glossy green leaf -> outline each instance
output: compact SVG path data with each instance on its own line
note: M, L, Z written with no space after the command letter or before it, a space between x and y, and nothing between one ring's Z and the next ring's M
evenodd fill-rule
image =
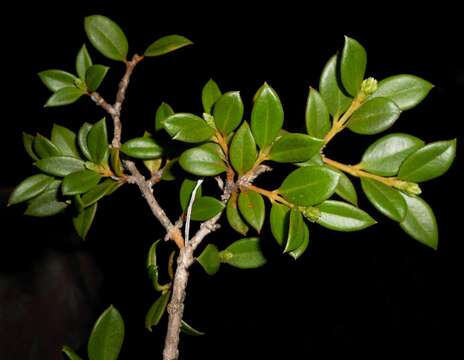
M200 336L205 335L205 333L197 330L195 329L184 321L185 320L182 320L181 325L181 332L191 336Z
M269 156L270 160L283 163L307 161L319 152L324 144L323 140L304 134L288 133L278 138L272 146Z
M319 93L315 89L311 88L309 94L306 107L306 127L308 134L314 137L318 138L323 139L329 131L331 127L329 112L326 105L324 100Z
M59 150L61 154L77 158L80 158L80 156L76 146L76 134L72 131L66 128L56 124L54 124L52 129L51 136L51 140L53 143Z
M94 47L102 54L108 58L118 61L122 61L126 60L128 52L128 41L122 29L113 21L105 16L97 15L93 15L85 18L84 22L84 26L87 36Z
M208 244L197 259L196 259L200 264L208 275L212 275L216 274L219 269L220 265L220 259L219 252L216 246L212 244Z
M106 75L109 69L109 67L101 65L93 65L88 68L88 69L86 73L85 80L88 90L88 91L92 92L97 90L100 86Z
M229 155L232 166L237 171L239 175L243 175L253 167L257 158L256 145L255 141L252 134L249 125L245 120L236 132L233 137L230 147L230 153Z
M367 148L360 162L359 167L372 173L384 176L393 176L397 174L401 165L406 158L419 149L423 147L425 143L420 139L411 135L405 134L397 133L385 136L379 139Z
M176 158L174 159L167 159L166 163L163 167L162 176L161 174L161 179L165 181L171 181L176 179L176 175L175 171L177 167L178 163L178 159Z
M377 97L367 101L357 110L353 114L348 123L348 128L352 131L359 134L370 135L376 134L386 130L392 126L401 114L401 111L394 102L386 98Z
M265 217L265 205L263 197L259 194L253 191L246 191L240 193L238 197L238 206L240 213L243 217L246 222L250 225L259 233L263 225Z
M68 105L73 103L77 101L81 96L85 94L83 90L73 87L67 87L59 90L54 93L47 101L44 107L52 107Z
M88 134L87 139L87 145L91 158L91 160L97 164L101 164L107 162L109 154L109 147L107 134L107 130L105 118L103 118L93 125Z
M402 164L399 170L398 177L403 180L414 182L422 182L441 176L449 169L453 162L456 154L456 139L453 140L433 142L421 148L408 157Z
M110 307L105 310L95 323L88 342L88 352L89 360L115 360L118 358L124 338L124 322L120 314L116 308L111 305Z
M258 146L262 149L271 144L277 136L282 127L284 119L284 112L279 98L276 92L269 85L265 83L262 88L253 106L251 117L251 130Z
M289 255L293 257L296 260L306 251L309 245L309 231L308 227L304 222L303 224L304 226L302 227L303 231L303 237L302 235L303 240L299 246L295 249L289 252Z
M364 78L367 62L367 55L365 50L359 42L349 37L345 36L345 42L340 61L340 70L341 80L344 88L350 95L355 96L358 94L362 82Z
M47 88L53 92L55 92L64 88L75 88L75 82L77 78L72 74L68 72L60 70L47 70L41 72L38 74L41 80Z
M368 214L362 210L347 203L338 201L328 200L317 206L320 211L320 216L316 222L321 225L329 229L337 231L355 231L363 229L376 223L376 221Z
M85 240L89 230L92 224L96 214L97 208L98 203L94 203L93 205L86 208L72 219L74 227L78 235L84 240Z
M379 82L377 91L370 97L384 97L394 101L401 110L407 110L412 108L419 104L427 95L434 86L434 85L416 76L403 74L389 77Z
M39 195L31 200L25 212L25 215L39 217L43 217L52 216L57 214L65 210L68 205L67 203L58 200L58 189L54 187L54 183L59 185L60 181L56 181L51 183L47 189Z
M296 249L303 243L304 237L304 227L305 225L303 217L300 211L295 208L290 209L289 222L289 227L287 241L285 246L284 253L287 253Z
M201 118L195 115L187 113L178 113L168 117L164 122L164 127L173 139L189 143L197 143L207 141L213 136L215 131Z
M383 184L375 180L364 178L361 179L362 188L370 202L382 213L393 220L400 222L405 218L407 209L406 203L398 190Z
M40 134L37 134L33 142L33 149L38 156L38 157L43 159L46 158L51 157L58 156L62 155L58 147L49 140Z
M23 144L24 148L29 156L34 160L39 160L39 158L34 151L33 146L34 138L35 137L31 135L24 132L23 131L22 136Z
M174 115L174 111L170 105L166 103L163 102L158 108L156 112L155 119L155 131L159 130L164 129L164 122L169 116Z
M218 130L224 134L228 134L235 130L240 124L242 120L244 109L243 103L239 91L233 92L228 92L218 98L216 102L215 102L213 114L215 123Z
M184 170L195 175L202 176L215 176L227 170L227 166L226 165L220 156L220 150L216 144L208 143L185 151L179 159L179 163Z
M190 178L185 178L182 183L180 188L179 197L182 210L185 211L188 207L191 197L193 191L197 184L197 180L189 179ZM195 195L196 199L200 198L202 195L202 187L200 186L197 190Z
M80 195L76 195L72 197L72 203L74 206L78 214L82 213L84 210L84 205L82 202L81 196Z
M406 216L400 224L401 228L414 239L434 249L437 249L438 243L438 228L435 216L430 206L422 199L418 197L409 196L403 193L401 193L407 205L407 211Z
M226 263L235 267L245 269L261 267L266 263L266 259L263 254L260 245L260 239L255 237L251 238L244 238L234 242L230 245L224 250L220 252L221 262Z
M81 151L88 160L92 160L92 158L89 150L87 141L88 135L93 125L89 124L90 123L85 122L81 127L79 131L78 136L77 138L79 147Z
M124 143L121 147L121 152L128 156L138 159L155 159L161 157L163 153L163 149L153 138L149 137L138 137L130 140Z
M69 157L65 156L53 156L55 157L50 157L39 160L33 164L36 166L42 171L46 173L51 175L63 177L74 172L84 170L84 163L82 160Z
M190 40L183 36L177 35L169 35L161 38L157 40L153 43L145 50L144 55L148 57L153 57L163 55L171 52L186 46L193 44Z
M213 107L213 106L222 94L220 89L216 82L212 79L210 79L205 85L202 90L202 102L203 108L206 113L210 114Z
M357 206L358 202L356 190L352 182L349 178L348 176L341 172L339 172L340 177L339 178L338 184L334 192L344 200L356 206Z
M85 207L87 207L95 203L106 195L110 194L118 188L122 184L118 182L111 179L107 179L102 182L94 187L86 193L82 195L82 201Z
M37 196L43 192L55 179L51 177L43 174L38 174L27 178L20 183L13 191L10 196L8 202L8 206L26 201L31 199Z
M64 195L73 195L85 193L98 184L101 178L99 174L92 171L86 170L81 170L83 171L74 172L64 177L62 184L62 191Z
M86 73L87 71L93 64L92 60L89 54L85 44L81 47L81 48L76 58L76 64L75 62L76 71L79 77L82 81L85 81L86 77Z
M148 273L153 285L154 289L159 292L163 292L169 289L171 285L169 284L160 285L158 279L159 277L156 250L157 252L157 246L161 240L159 239L153 243L150 248L148 253L147 262L147 267Z
M211 218L216 215L224 209L222 202L213 197L206 196L202 197L197 197L193 205L191 215L191 219L197 221L205 221Z
M77 355L70 347L66 346L65 345L62 349L62 352L65 353L69 360L82 360L82 358Z
M273 203L270 213L270 223L271 231L278 244L282 246L286 240L288 236L289 226L289 222L290 208L284 205L276 203Z
M153 326L157 326L165 312L166 312L166 308L170 298L171 291L167 291L162 293L160 297L153 303L146 315L145 320L145 327L151 332Z
M330 114L335 117L338 117L347 110L353 100L343 93L337 74L337 61L338 63L337 55L333 55L323 69L320 80L319 87L320 94L325 103Z
M320 154L316 154L308 160L303 162L296 163L295 165L299 166L300 167L318 165L324 165L324 162Z
M338 183L339 177L338 173L325 167L316 165L312 166L302 167L289 174L283 182L279 190L286 200L296 205L303 206L311 206L320 203L328 198L334 193Z
M227 204L226 209L226 216L230 226L236 231L242 235L246 235L249 229L248 225L245 222L239 212L237 202L238 198L235 192L231 197Z

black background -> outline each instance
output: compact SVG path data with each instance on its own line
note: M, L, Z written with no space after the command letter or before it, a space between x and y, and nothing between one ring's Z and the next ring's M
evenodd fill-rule
M406 10L401 4L381 3L316 6L313 2L302 5L286 4L222 2L207 5L132 1L117 5L110 1L42 2L38 5L10 4L2 22L1 177L2 195L34 170L22 147L21 132L49 134L53 121L76 130L83 121L95 122L104 114L87 99L66 108L43 109L49 93L35 74L43 69L56 68L73 71L75 55L84 41L83 17L97 12L111 17L123 28L129 40L130 52L141 51L156 38L175 32L191 38L196 45L163 57L145 60L135 71L124 110L124 139L153 128L155 109L164 100L177 111L201 113L200 88L212 76L224 90L240 90L249 115L251 97L265 80L279 93L285 109L287 130L304 131L304 109L309 85L317 87L320 71L329 57L342 47L345 33L361 42L368 51L368 75L379 79L398 73L413 73L437 85L420 107L404 113L391 131L411 133L428 142L458 137L458 153L454 166L444 177L422 184L423 196L435 210L440 229L440 244L436 253L409 238L396 224L382 217L361 197L360 206L368 211L381 223L361 232L344 234L312 226L310 248L299 261L283 256L266 229L262 234L269 265L257 270L243 271L224 266L216 276L208 277L197 265L193 268L184 318L208 334L200 338L182 337L181 359L329 358L337 354L375 357L438 353L443 359L460 350L462 338L462 288L461 181L464 78L461 23L456 10L445 6ZM7 282L34 296L28 273L40 273L40 261L50 249L57 255L91 254L98 270L89 262L92 272L84 287L91 292L92 303L84 309L73 308L79 321L67 319L66 326L50 324L61 310L55 306L37 308L33 297L27 302L28 316L15 321L0 317L0 352L16 333L29 329L31 339L38 338L55 346L58 339L77 346L81 338L68 335L65 328L82 321L80 334L89 333L88 325L112 302L125 318L127 334L120 359L143 358L160 358L165 323L151 334L143 328L144 314L157 295L152 292L143 266L148 247L163 231L152 219L136 188L126 186L101 205L86 244L76 240L68 216L36 220L21 216L21 206L6 209L2 198L0 256L3 287ZM349 163L357 162L366 146L379 137L361 137L347 131L334 140L326 153L333 158ZM100 92L111 101L124 67L101 56L86 42L95 62L112 66ZM172 219L176 218L176 184L160 184L159 197ZM222 249L238 236L222 229L209 238ZM32 346L24 336L3 358L24 359L18 349ZM73 299L69 282L63 281L53 294ZM17 298L0 297L3 308L15 309ZM283 177L276 171L262 181L278 184ZM39 349L30 359L55 359ZM79 351L85 357L85 344Z

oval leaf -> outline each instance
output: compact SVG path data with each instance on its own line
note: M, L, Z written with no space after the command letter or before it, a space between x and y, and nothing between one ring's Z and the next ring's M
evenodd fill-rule
M263 254L260 247L260 238L244 238L233 243L220 253L221 261L235 267L244 269L255 268L262 266L266 263L266 259Z
M64 88L75 88L75 81L78 79L74 75L68 72L60 70L47 70L41 72L38 74L41 80L47 88L53 92L55 92Z
M131 157L138 159L156 159L162 156L163 152L163 148L151 137L138 137L140 138L135 138L128 141L121 146L121 152Z
M91 65L93 66L89 67L86 73L85 80L88 90L88 91L92 92L97 90L100 86L106 75L109 69L109 67L101 65Z
M65 210L68 205L64 202L58 200L58 188L50 188L53 186L53 182L49 187L49 188L33 199L29 204L25 212L25 215L39 217L46 217L55 215ZM56 183L59 185L59 182Z
M269 85L265 83L259 93L253 106L251 117L251 129L256 142L261 149L262 149L271 144L278 134L283 125L284 117L284 112L279 98L277 94Z
M62 155L58 147L49 140L40 134L37 134L34 140L33 144L33 148L35 152L39 157L40 158L44 159L45 158Z
M237 198L238 198L236 193L233 193L230 199L227 204L226 209L226 216L230 226L236 231L242 235L246 235L249 229L247 225L240 214L238 209Z
M216 198L207 196L203 197L198 197L198 195L193 205L191 215L191 219L197 221L205 221L211 218L221 212L225 208L221 201L217 200Z
M363 229L377 223L372 217L362 210L349 204L343 202L328 200L316 207L320 210L320 216L316 222L321 225L329 229L337 231L355 231Z
M172 108L169 104L163 102L158 108L156 112L155 121L155 132L164 128L164 122L169 116L174 115L174 112Z
M160 297L153 303L146 315L145 320L145 327L150 331L152 331L152 327L158 325L160 321L166 310L167 305L170 299L171 291L167 291L162 293Z
M346 36L345 37L345 42L340 61L340 68L341 78L343 86L348 93L353 96L357 95L360 89L361 84L364 78L367 62L367 55L365 49L355 40Z
M153 57L163 55L176 50L185 46L193 44L190 40L183 36L177 35L169 35L161 38L157 40L153 43L145 50L144 55L148 57Z
M246 191L240 193L238 197L238 206L240 213L248 224L249 224L259 233L261 230L265 217L265 206L263 197L259 194L253 191Z
M128 44L126 36L118 25L113 21L105 16L97 15L85 17L84 24L85 30L88 37L93 46L103 55L113 60L122 61L126 60L128 49Z
M51 136L51 140L53 143L59 150L61 154L77 158L80 158L80 156L76 146L76 134L72 131L66 128L56 124L54 124L52 129Z
M243 175L253 167L257 158L256 146L255 141L249 127L247 122L245 121L240 127L234 135L230 147L230 160L233 168L237 171L239 175Z
M285 248L283 253L287 253L296 249L303 243L304 237L304 227L305 225L303 217L300 211L295 208L290 209L289 224L289 228L287 240Z
M406 215L407 207L405 202L399 191L383 184L375 180L364 178L361 179L362 188L370 202L382 213L393 220L400 222L404 219Z
M198 176L215 176L227 170L227 166L219 155L220 150L216 144L209 143L185 151L179 159L179 163L184 170Z
M189 143L195 143L207 141L213 136L215 131L201 118L195 115L187 113L180 113L169 116L164 122L164 127L173 139Z
M63 177L70 174L74 172L80 171L85 169L84 164L82 160L69 157L65 156L54 156L37 161L34 165L44 172L48 174Z
M344 173L340 172L339 173L340 176L338 184L336 188L335 193L339 196L344 200L356 206L358 202L356 190L351 180Z
M120 314L116 308L111 306L105 310L95 323L88 342L88 352L89 360L115 360L118 358L124 338L124 322Z
M402 164L399 170L398 177L403 180L414 182L423 182L443 175L451 166L455 157L456 151L456 139L452 140L435 142L427 145L418 150L408 157Z
M235 130L240 124L242 120L244 109L243 103L239 92L238 91L234 92L228 92L218 98L216 102L215 101L213 116L214 114L214 119L217 129L221 131L222 134L228 134Z
M412 108L419 104L427 95L434 86L434 85L418 77L411 75L402 74L389 77L379 82L377 91L370 97L384 97L394 101L401 110L407 110Z
M82 358L77 355L72 349L67 346L64 346L62 350L62 352L66 354L69 360L82 360Z
M214 275L219 270L220 264L220 259L219 252L216 246L212 244L208 244L206 248L202 252L198 258L196 259L200 264L208 275Z
M334 193L338 183L339 177L338 173L327 168L315 165L300 168L290 173L284 181L278 191L285 197L285 199L298 206L311 206L320 203L328 198Z
M402 112L394 102L386 98L379 97L370 100L366 102L357 110L353 114L348 123L348 128L355 133L367 135L371 135L379 133L389 128L393 125Z
M27 153L34 161L39 160L39 158L34 151L33 146L34 138L35 137L31 135L24 132L22 134L23 145Z
M83 195L81 199L85 208L95 203L106 195L110 194L115 191L118 187L123 184L111 179L106 179L101 183L97 185Z
M217 100L222 94L220 89L216 82L212 79L210 79L205 85L202 90L202 102L203 108L206 113L210 114L213 106Z
M304 253L309 245L309 231L308 227L304 222L303 224L303 237L302 235L303 240L301 244L295 249L294 250L289 252L289 255L293 257L296 260Z
M91 156L92 161L97 164L101 164L107 162L109 153L109 147L107 135L107 130L105 118L104 118L99 121L93 125L88 134L87 139L87 144L88 150Z
M294 162L300 162L307 161L319 152L324 144L324 140L303 134L293 134L287 133L280 137L272 146L269 156L270 160L283 163Z
M88 160L92 160L92 158L89 150L87 141L88 135L88 134L92 128L92 125L86 122L81 127L78 134L78 144L81 151Z
M44 107L52 107L68 105L73 103L77 101L81 96L85 94L83 90L73 87L65 87L55 92L47 101Z
M318 138L323 139L329 131L331 127L330 118L328 110L326 105L323 99L319 93L315 89L311 88L309 94L306 107L306 127L308 134L314 137Z
M435 216L432 209L430 207L424 200L418 197L414 197L401 193L407 205L407 211L406 216L400 224L401 228L414 239L436 250L438 245L438 228Z
M278 244L281 246L283 245L285 240L288 238L290 209L286 206L278 203L274 203L271 208L270 215L270 221L271 231Z
M86 170L76 172L72 173L64 177L62 184L62 191L64 195L74 195L84 193L88 191L92 188L97 185L101 178L99 174L92 171Z
M79 77L82 81L85 81L86 75L87 70L93 65L92 61L85 44L84 44L80 50L76 58L76 64L75 62L76 71Z
M55 179L51 177L43 174L38 174L27 178L20 183L13 191L10 196L8 202L8 206L26 201L31 199L37 196L43 192Z
M93 222L97 209L97 202L91 206L85 209L72 219L74 227L78 235L84 240L85 240L89 230Z
M357 166L372 173L384 176L393 176L397 174L401 165L406 158L417 150L424 146L424 142L419 138L406 134L397 133L388 135L381 138L368 147L361 160L361 163Z
M197 330L195 329L184 321L185 320L182 320L181 325L181 332L191 336L200 336L205 335L205 333Z

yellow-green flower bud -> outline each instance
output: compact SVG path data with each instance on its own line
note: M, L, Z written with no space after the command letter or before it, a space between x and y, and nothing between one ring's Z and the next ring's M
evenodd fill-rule
M367 96L371 95L377 90L378 86L378 81L375 79L371 77L369 77L363 81L361 85L361 92Z
M305 218L312 222L316 222L319 218L321 214L319 209L314 207L300 207L297 209L299 209Z

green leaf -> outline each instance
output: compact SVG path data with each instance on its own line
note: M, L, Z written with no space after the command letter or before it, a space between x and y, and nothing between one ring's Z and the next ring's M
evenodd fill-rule
M340 61L340 68L341 78L343 86L348 93L353 96L357 95L360 89L361 84L364 78L367 62L367 55L365 49L355 40L346 36L345 37L345 42Z
M145 327L151 332L153 326L157 326L159 323L166 310L167 305L170 299L171 291L163 292L159 298L153 303L146 315L145 320Z
M159 243L161 239L159 239L153 243L150 248L148 254L147 261L147 265L148 273L154 287L155 291L162 292L166 291L170 288L171 284L160 285L158 279L159 275L158 270L156 250Z
M408 157L402 164L399 170L398 176L400 179L412 182L421 182L433 179L442 175L449 169L453 162L456 154L456 139L455 140L433 142L421 148Z
M80 158L80 156L76 146L76 134L72 131L66 128L56 124L54 124L52 129L51 136L51 140L53 143L59 150L62 155L71 156L71 157Z
M124 338L124 322L120 314L116 308L112 306L108 307L97 320L91 333L88 344L88 352L89 360L115 360L118 358Z
M296 205L303 206L311 206L320 203L328 198L334 193L338 183L339 177L338 173L327 168L326 167L314 165L300 168L289 174L283 182L279 190L285 199Z
M160 158L163 153L163 149L153 138L149 137L138 137L140 138L135 138L128 141L121 146L121 152L128 156L138 159L153 159Z
M206 113L210 114L213 106L216 102L217 100L222 94L220 89L216 82L212 79L210 79L205 85L202 90L202 102L203 108Z
M179 163L184 170L195 175L202 176L215 176L227 170L227 166L219 155L220 149L216 144L208 143L197 147L186 150L179 158Z
M173 139L189 143L197 143L207 141L213 136L215 131L201 118L195 115L187 113L178 113L168 117L164 122L164 127L169 134Z
M185 178L181 185L180 191L179 193L179 197L182 210L185 211L188 207L191 197L193 191L197 184L197 180L189 179L190 178ZM202 187L200 186L197 190L195 195L196 199L200 198L202 195Z
M87 138L87 142L88 150L90 154L92 161L98 164L106 163L109 155L109 147L107 135L107 130L105 118L103 118L93 125L88 134Z
M249 224L259 233L263 225L265 217L265 206L263 197L259 194L253 191L246 191L240 193L238 197L238 206L240 213L243 217L245 221Z
M170 105L166 103L163 102L158 108L156 112L155 119L155 131L159 130L164 129L164 122L169 116L174 115L174 111Z
M305 252L309 244L309 231L308 227L304 222L303 224L304 226L302 227L303 231L303 237L302 235L303 240L301 244L295 249L294 250L289 252L289 255L293 257L296 260Z
M212 275L216 274L219 269L220 265L220 259L219 252L216 246L212 244L208 244L196 260L198 261L208 275Z
M249 127L248 123L245 120L240 127L233 136L232 141L230 147L230 153L229 155L232 166L237 171L239 175L243 175L253 167L257 158L256 145L255 141Z
M432 209L430 207L424 200L418 197L409 196L403 193L401 193L407 205L407 211L405 219L400 224L401 228L414 239L436 250L438 245L438 229L436 219Z
M221 131L224 134L228 134L235 130L240 124L242 120L244 109L243 103L239 92L238 91L234 92L228 92L218 98L216 102L215 101L213 116L214 114L214 119L217 129Z
M284 112L279 98L277 94L269 85L265 83L262 88L253 106L251 117L251 129L256 142L261 149L262 149L271 144L278 134L282 127L284 119Z
M324 100L319 93L315 89L311 88L309 94L306 107L306 127L308 134L314 137L318 138L323 139L329 131L331 127L329 112L326 105Z
M248 232L249 228L238 211L237 196L235 192L231 197L227 204L226 209L226 216L230 226L236 231L241 234L245 236Z
M362 188L368 199L381 213L395 221L401 222L406 216L407 207L405 202L399 191L375 180L365 178L361 178L361 182Z
M205 333L197 330L195 329L184 321L183 319L181 322L181 332L191 336L200 336L205 335Z
M358 205L358 202L356 190L353 184L349 178L344 173L340 172L338 172L340 176L338 184L335 190L335 193L343 199L348 202L356 206Z
M51 177L43 174L38 174L27 178L20 183L13 191L10 196L8 202L8 206L26 201L31 199L37 196L43 192L55 179Z
M389 128L393 125L402 112L394 102L386 98L377 97L367 101L357 110L353 114L347 125L350 130L358 134L371 135L379 133Z
M320 211L320 216L316 222L321 225L329 229L337 231L357 231L375 224L376 222L371 216L362 210L349 204L338 201L328 200L317 206Z
M85 17L84 26L87 36L94 47L102 54L106 57L118 61L126 61L128 50L128 41L123 31L117 24L107 17L99 15Z
M24 132L22 134L23 145L27 153L34 161L39 160L39 158L35 153L33 149L34 136L31 135Z
M66 346L65 345L62 349L62 352L66 354L69 359L70 360L82 360L82 358L77 355L70 347Z
M53 92L56 92L64 88L75 88L75 81L78 79L74 75L68 72L60 70L47 70L41 72L38 74L41 80L47 88Z
M65 210L68 205L64 202L58 201L58 189L54 188L54 184L58 184L61 182L57 181L50 184L47 190L46 190L36 197L32 199L27 208L24 215L39 217L43 217L52 216L57 214Z
M144 55L148 57L153 57L163 55L171 52L186 46L193 44L190 40L183 36L177 35L169 35L161 38L157 40L153 43L145 50Z
M102 182L91 189L82 196L82 201L85 208L95 203L106 195L107 195L115 191L118 187L122 185L122 184L118 182L111 179L107 179Z
M324 165L324 162L320 154L317 154L308 160L304 162L301 162L294 164L300 167L310 166L317 165Z
M213 197L206 196L202 197L197 196L192 208L191 219L195 221L205 221L213 217L219 213L225 208L222 202Z
M37 134L33 142L33 148L38 157L43 159L46 158L51 157L58 156L62 155L58 147L49 140L40 134Z
M90 123L85 122L81 127L78 134L78 144L81 151L88 160L92 160L92 157L89 150L87 141L89 132L92 128L93 125L89 124Z
M266 263L266 259L263 254L260 247L260 239L255 237L250 238L244 238L237 241L228 246L226 249L220 252L221 262L226 263L232 266L239 268L245 269L261 267Z
M270 213L270 221L271 231L278 244L281 246L283 245L288 236L289 226L289 220L290 210L287 206L277 203L273 203Z
M333 55L329 60L322 72L319 85L320 94L325 103L330 114L335 117L338 117L347 110L353 100L344 94L344 93L341 89L341 85L339 82L337 74L337 55Z
M86 208L72 219L74 227L78 235L84 240L85 240L89 230L93 222L97 209L98 202L93 204L93 205Z
M109 67L101 65L93 65L88 68L88 69L86 73L85 80L89 93L90 92L96 91L100 86L106 75L109 69Z
M47 101L44 107L52 107L68 105L73 103L77 101L81 96L85 94L84 91L75 87L67 87L56 91Z
M383 137L379 139L367 148L358 166L363 169L375 174L385 176L393 176L397 174L401 165L406 158L419 149L423 147L425 143L421 139L407 134L395 133Z
M82 81L85 81L86 77L87 70L93 65L92 60L89 54L85 44L81 47L81 48L76 58L76 64L75 62L76 71L79 77Z
M402 74L389 77L379 82L377 91L370 97L384 97L394 101L401 110L407 110L412 108L419 104L427 95L434 86L434 85L418 77L411 75Z
M84 164L82 160L69 157L65 156L53 156L55 157L50 157L39 160L33 164L36 166L42 171L46 173L51 175L63 177L74 172L80 171L85 169Z
M86 170L76 172L72 173L64 177L62 184L62 191L64 195L73 195L85 193L98 184L101 178L99 174L92 171Z
M167 158L166 163L163 167L162 176L161 174L161 179L165 181L171 181L176 179L176 176L175 171L177 168L178 163L178 159L176 158L174 159L168 159Z
M308 135L293 133L295 134L288 133L277 139L273 145L269 154L269 159L274 161L283 163L294 162L302 162L308 160L318 153L324 144L323 140Z
M289 224L289 228L286 245L285 246L284 253L287 253L296 249L303 243L304 239L304 227L305 225L303 217L300 211L295 208L290 209Z

